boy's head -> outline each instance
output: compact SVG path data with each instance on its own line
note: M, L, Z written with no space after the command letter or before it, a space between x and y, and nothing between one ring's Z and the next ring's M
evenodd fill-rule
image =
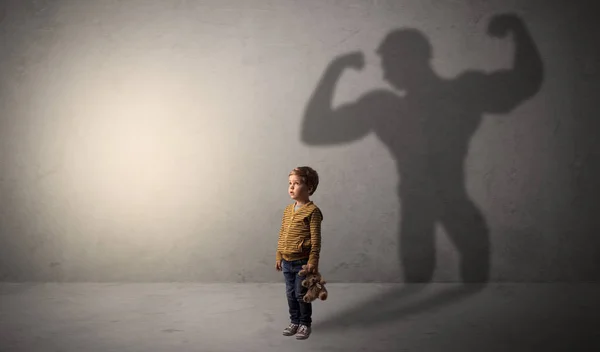
M318 174L315 170L310 167L305 166L295 168L290 172L289 177L289 192L292 199L308 199L309 196L313 195L317 188L319 183L319 178Z

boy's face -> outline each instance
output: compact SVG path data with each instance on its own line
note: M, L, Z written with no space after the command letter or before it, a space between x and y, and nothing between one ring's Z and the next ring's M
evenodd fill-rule
M289 176L289 186L288 190L290 195L292 199L297 200L304 200L309 198L309 189L300 176L294 175Z

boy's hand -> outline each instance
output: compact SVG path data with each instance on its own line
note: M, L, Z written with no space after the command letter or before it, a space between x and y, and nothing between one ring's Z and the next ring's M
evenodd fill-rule
M316 266L311 264L307 264L307 271L313 273L317 271L317 267Z
M276 261L276 270L278 271L282 271L281 261Z

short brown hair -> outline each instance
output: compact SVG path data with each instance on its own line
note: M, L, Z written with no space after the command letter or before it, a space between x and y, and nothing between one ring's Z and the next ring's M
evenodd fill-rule
M295 175L300 177L303 181L309 188L309 195L313 195L317 188L319 183L319 177L317 172L312 168L308 166L301 166L295 168L290 172L289 176Z

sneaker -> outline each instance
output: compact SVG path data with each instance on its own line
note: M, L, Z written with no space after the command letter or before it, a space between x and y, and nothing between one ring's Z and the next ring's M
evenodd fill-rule
M290 336L295 335L298 330L299 326L300 325L296 324L291 323L290 325L283 330L283 335L286 336Z
M296 335L296 339L301 340L306 339L310 336L311 330L311 328L305 325L300 325L297 331Z

